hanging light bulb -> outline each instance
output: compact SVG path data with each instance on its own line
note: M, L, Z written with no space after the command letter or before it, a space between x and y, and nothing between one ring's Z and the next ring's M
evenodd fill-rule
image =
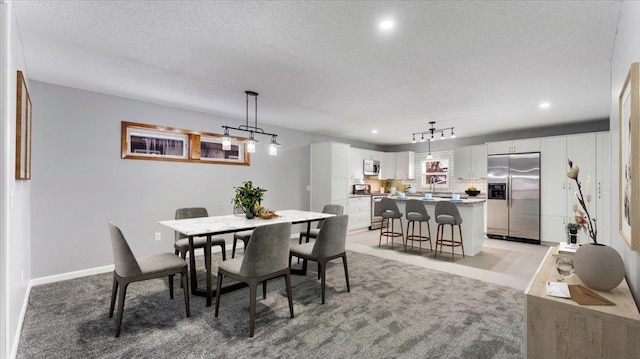
M432 141L429 141L428 146L429 144L428 149L428 154L426 158L429 159L433 159L433 156L431 155L430 146L430 142Z
M444 132L441 132L441 139L444 140L445 138Z
M259 141L254 138L254 136L253 132L250 132L250 138L246 141L247 147L247 152L250 153L255 153L256 147L256 143L259 142Z
M420 142L425 142L424 134L422 134L421 137Z
M229 133L228 128L225 128L224 131L224 135L221 137L222 141L222 147L223 151L227 151L231 150L231 138L229 135Z
M452 127L451 132L450 138L454 138L457 136L454 134L454 130Z
M277 156L277 152L278 148L280 145L276 140L277 135L273 135L269 147L269 155L273 156Z
M415 134L412 136L412 140L411 143L416 143Z

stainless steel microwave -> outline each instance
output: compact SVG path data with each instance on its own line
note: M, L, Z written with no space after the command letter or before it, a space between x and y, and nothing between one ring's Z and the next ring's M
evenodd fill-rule
M364 160L363 167L364 171L364 175L379 175L380 173L380 161L372 160Z

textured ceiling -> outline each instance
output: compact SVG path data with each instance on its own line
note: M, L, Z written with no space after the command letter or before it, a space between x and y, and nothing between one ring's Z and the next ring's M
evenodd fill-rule
M30 79L241 119L245 119L245 90L258 91L258 125L268 124L384 145L408 143L411 133L428 129L428 121L437 121L437 127L455 126L459 138L510 130L607 118L609 113L609 68L621 3L617 1L450 1L429 2L299 1L295 2L123 1L15 1L15 10L24 48L27 71ZM378 29L379 21L391 17L397 26L385 34ZM552 104L548 111L537 108L543 100Z

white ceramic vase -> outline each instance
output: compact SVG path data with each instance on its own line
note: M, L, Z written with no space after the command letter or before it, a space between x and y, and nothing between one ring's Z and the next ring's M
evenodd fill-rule
M625 275L624 264L620 255L616 250L606 245L589 243L581 246L576 252L574 258L574 265L575 273L585 285L594 290L607 291L614 289L621 283Z

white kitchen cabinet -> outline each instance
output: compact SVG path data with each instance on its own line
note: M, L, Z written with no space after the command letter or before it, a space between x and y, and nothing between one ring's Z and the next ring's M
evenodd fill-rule
M395 152L387 152L383 154L383 159L381 162L381 172L380 179L384 180L389 179L396 179L397 163L397 157Z
M397 152L396 155L397 164L396 169L396 180L411 180L415 179L415 152L411 151L406 151L402 152Z
M592 198L595 197L596 205L596 213L598 233L597 239L599 243L610 245L611 215L611 195L610 191L611 173L611 141L609 132L596 133L596 148L597 152L596 161L596 181L592 180L592 186L595 182L595 187L591 189Z
M326 142L311 144L311 192L310 203L311 211L321 212L325 204L336 204L341 205L347 208L348 204L349 182L349 151L350 145L336 142Z
M535 152L539 152L541 149L541 138L534 138L532 139L527 139L507 141L491 142L487 143L487 153L491 155L492 154L520 153Z
M574 206L574 194L578 189L575 181L567 177L569 170L568 159L572 160L580 169L578 178L581 183L583 195L587 196L587 180L590 176L591 190L591 202L587 202L590 214L598 219L598 234L608 233L610 226L610 197L609 192L610 160L610 145L609 133L591 133L541 138L541 211L542 233L541 240L549 242L560 242L566 240L565 229L566 224L572 222L575 215ZM588 241L588 236L581 231L579 241L584 242ZM606 238L600 234L598 238ZM578 204L578 210L582 207Z
M595 133L580 134L567 136L567 144L566 159L571 159L575 165L579 166L580 170L578 180L581 182L582 192L586 198L587 192L587 177L591 176L591 191L594 193L593 187L596 182L596 137ZM573 198L574 194L577 190L577 186L575 181L567 177L567 217L570 218L575 215L573 203ZM591 202L588 202L587 205L590 215L595 215L596 209L595 196L593 196ZM569 169L568 163L565 163L565 176ZM578 209L582 209L578 203Z
M360 183L364 179L363 168L363 150L358 148L349 147L349 178L352 183Z
M371 225L371 196L359 196L357 197L350 197L348 200L348 215L349 213L348 229L349 231L367 228Z
M487 145L478 145L476 146L471 146L456 148L454 151L454 174L456 178L487 178Z

